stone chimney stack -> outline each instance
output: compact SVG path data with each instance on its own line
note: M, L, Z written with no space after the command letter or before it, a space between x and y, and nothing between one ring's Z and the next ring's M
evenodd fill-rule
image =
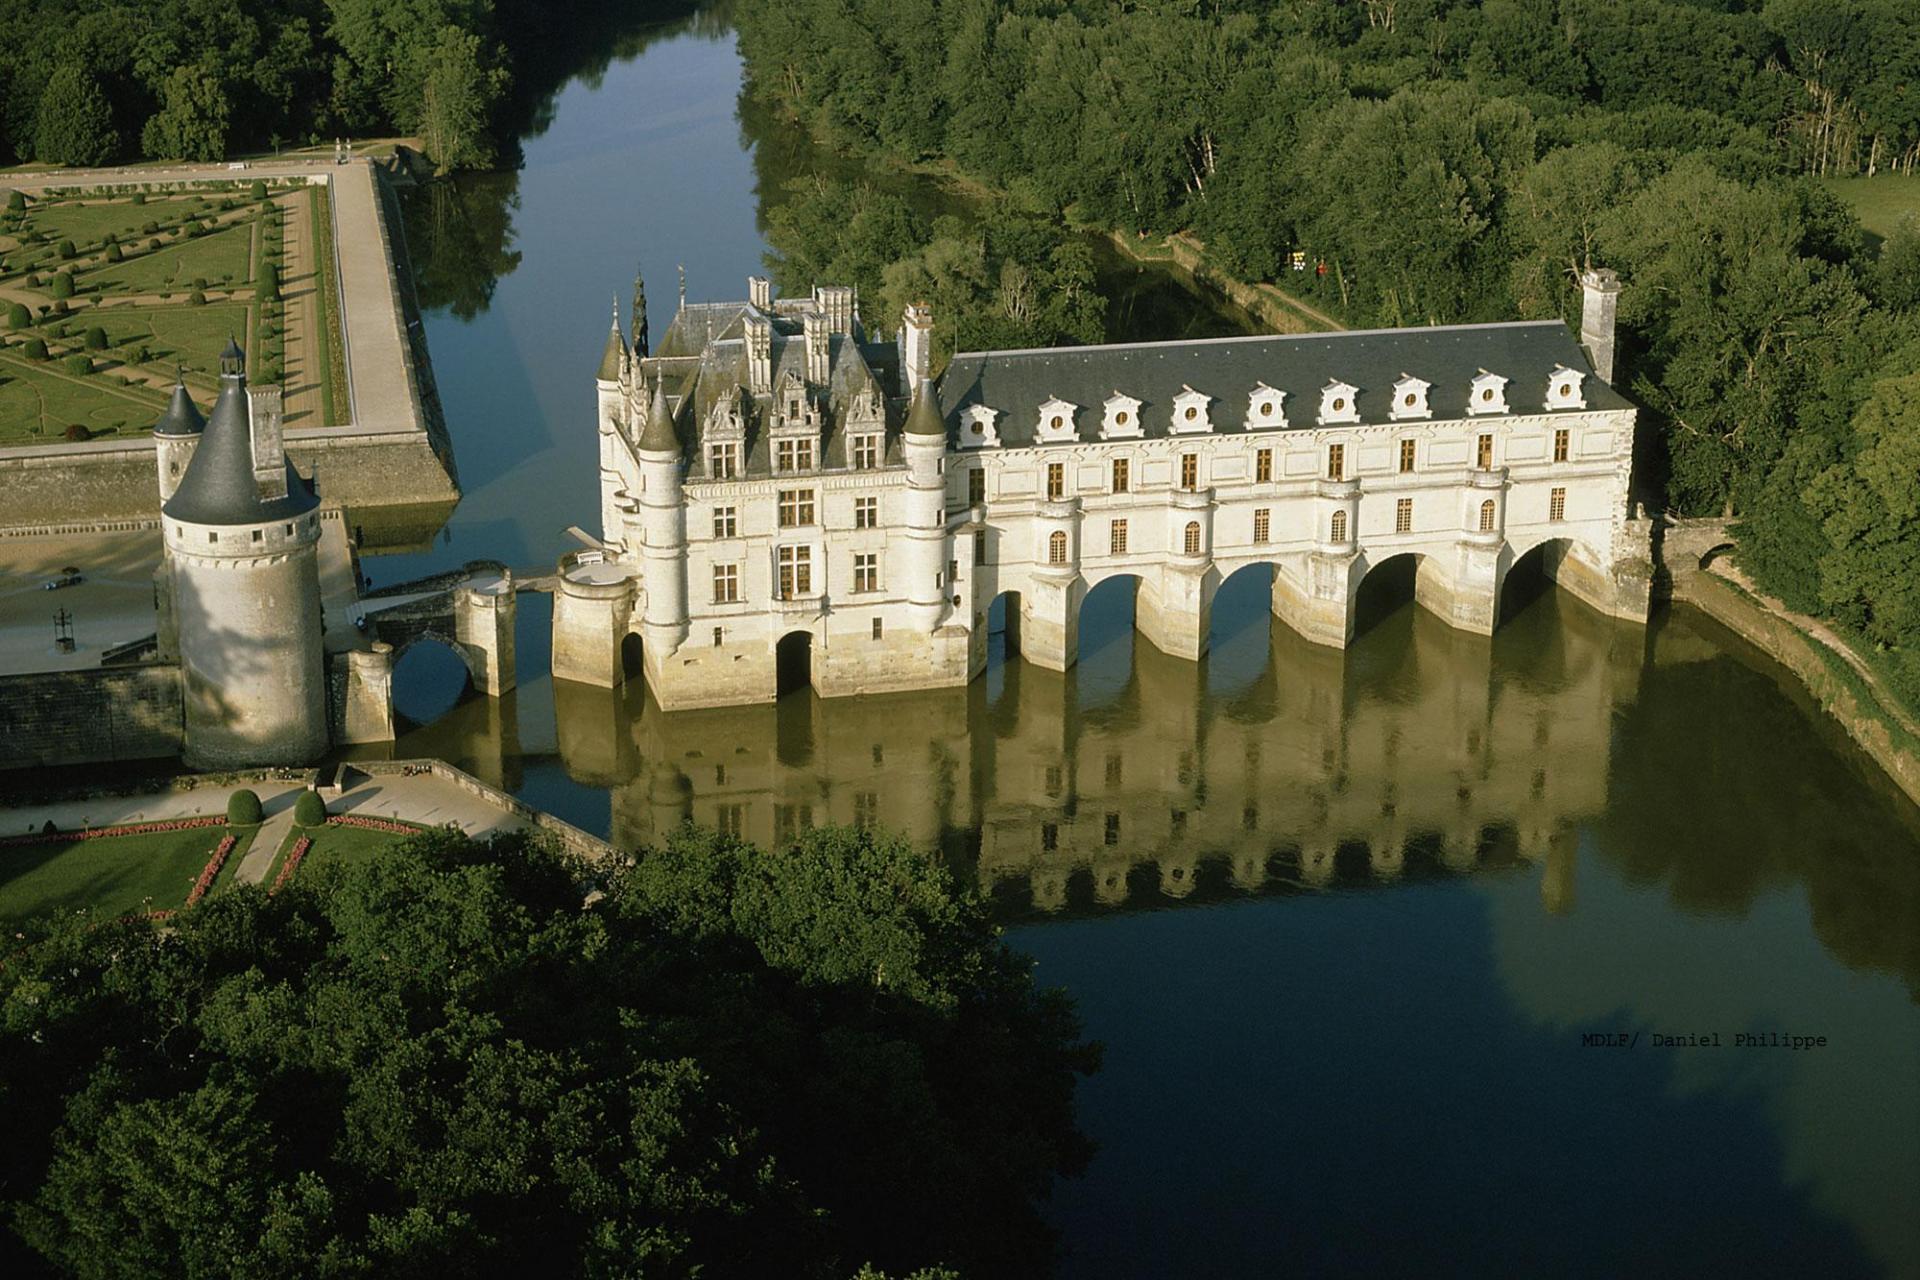
M772 389L772 354L771 349L772 327L769 318L763 313L749 310L745 319L745 330L749 362L749 387L755 395L769 394Z
M809 384L824 389L830 379L829 335L827 318L817 307L808 309L802 316L806 357L806 378Z
M901 330L901 359L906 383L905 392L910 397L918 391L920 384L930 375L933 320L930 307L924 302L909 303L904 311Z
M283 387L275 385L248 387L254 475L262 497L277 498L286 497L286 468L283 433Z
M769 313L772 308L772 284L770 278L759 276L748 277L749 301L752 307L763 313Z
M851 286L817 286L814 292L814 305L825 313L830 333L853 334L857 307L857 293Z
M1606 268L1588 268L1581 273L1580 279L1583 295L1581 341L1601 381L1612 383L1614 374L1616 313L1620 286L1616 273Z

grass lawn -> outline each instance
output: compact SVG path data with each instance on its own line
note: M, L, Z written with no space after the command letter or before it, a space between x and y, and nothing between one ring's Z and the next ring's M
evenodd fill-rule
M73 324L74 333L83 335L88 327L97 324L105 330L114 356L131 363L135 350L144 344L149 350L150 363L169 373L176 363L207 377L210 386L217 375L218 357L229 336L244 342L249 332L249 307L241 301L194 306L182 304L127 307L116 306L85 312Z
M176 219L199 202L189 197L164 197L150 196L144 205L135 205L127 198L82 203L60 199L31 203L24 226L49 236L56 242L69 238L77 246L98 245L110 233L124 243L147 239L139 228L148 223L166 223Z
M374 859L408 836L389 832L348 826L329 825L316 828L296 828L284 839L264 882L270 887L278 876L293 843L302 835L312 836L314 842L304 857L295 877L311 874L321 867L354 865Z
M210 288L243 287L249 279L252 254L252 226L245 223L164 247L87 274L82 283L88 292L131 294L190 291L195 279L206 279Z
M1854 210L1870 237L1870 247L1877 252L1880 242L1890 236L1904 213L1920 214L1920 175L1881 174L1871 178L1855 177L1823 179L1822 185L1848 203Z
M35 362L24 359L10 349L0 354L0 444L46 444L63 442L67 425L81 423L97 434L108 432L124 435L148 432L165 406L165 396L145 387L124 387L113 374L78 377L59 371L56 362Z
M227 830L223 825L177 831L0 848L0 927L12 930L44 911L87 909L99 916L117 916L150 909L176 909L183 906L195 880ZM230 866L243 855L248 832L227 861Z

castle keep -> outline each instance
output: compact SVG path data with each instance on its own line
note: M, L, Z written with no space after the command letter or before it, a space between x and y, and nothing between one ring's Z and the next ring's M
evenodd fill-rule
M1080 603L1108 577L1136 578L1136 626L1163 652L1194 660L1206 651L1211 600L1225 578L1245 570L1270 578L1273 612L1309 640L1338 648L1351 640L1358 587L1369 572L1395 557L1414 557L1416 600L1460 630L1491 633L1507 572L1531 554L1555 582L1606 614L1644 621L1649 593L1648 527L1628 500L1635 410L1610 385L1616 281L1587 272L1581 343L1556 321L957 354L937 381L931 377L931 314L909 306L896 341L873 341L862 330L852 289L822 286L805 298L775 299L768 281L752 278L744 302L683 305L655 351L640 316L628 341L614 322L597 375L603 547L567 558L555 598L555 675L611 687L637 663L666 709L764 701L804 680L825 696L963 684L986 667L990 610L1003 608L1010 645L1039 666L1063 671L1076 660Z

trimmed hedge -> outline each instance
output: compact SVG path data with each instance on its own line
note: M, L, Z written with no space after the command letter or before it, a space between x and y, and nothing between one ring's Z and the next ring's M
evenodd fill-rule
M232 824L253 825L263 821L264 815L261 803L256 793L249 789L238 789L230 796L227 806L227 821Z
M328 816L325 801L314 789L302 790L296 800L293 812L295 824L304 827L314 827L326 824Z

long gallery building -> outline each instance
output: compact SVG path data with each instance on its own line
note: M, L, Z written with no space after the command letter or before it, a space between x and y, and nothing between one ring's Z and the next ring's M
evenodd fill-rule
M603 546L565 559L554 607L555 676L610 687L638 668L664 709L762 702L805 680L824 697L963 684L985 669L990 615L1000 597L1010 644L1034 664L1062 671L1076 660L1079 607L1091 588L1116 575L1137 578L1136 625L1163 652L1194 660L1205 652L1212 598L1225 579L1243 570L1271 577L1273 613L1315 644L1345 646L1364 576L1393 557L1416 556L1416 600L1461 630L1491 633L1505 576L1521 557L1537 554L1550 578L1603 613L1644 622L1650 590L1649 525L1629 500L1635 409L1610 386L1617 282L1609 271L1586 273L1580 343L1557 321L965 353L931 377L932 318L926 307L908 307L895 342L867 339L851 288L818 286L809 297L776 299L767 280L751 278L746 301L683 305L655 350L640 317L626 339L615 320L597 375Z

